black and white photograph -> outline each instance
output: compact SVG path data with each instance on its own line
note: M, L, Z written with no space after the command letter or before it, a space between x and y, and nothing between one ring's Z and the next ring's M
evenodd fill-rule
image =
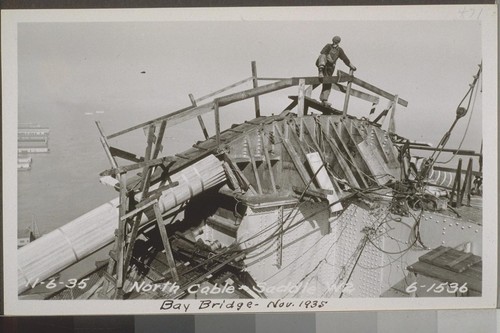
M405 309L495 308L497 296L497 35L496 6L229 8L213 9L2 11L2 51L4 190L5 311L10 314L39 314L280 312Z

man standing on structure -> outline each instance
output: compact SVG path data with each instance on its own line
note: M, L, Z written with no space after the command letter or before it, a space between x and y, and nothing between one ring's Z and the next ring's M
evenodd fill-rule
M316 63L319 72L318 75L320 78L333 76L337 59L340 58L351 70L355 71L356 67L352 64L346 55L343 50L339 45L341 39L338 35L332 38L332 44L325 45L321 51ZM327 102L331 89L332 84L323 84L322 89L320 96L320 101L325 105L330 106L331 104Z

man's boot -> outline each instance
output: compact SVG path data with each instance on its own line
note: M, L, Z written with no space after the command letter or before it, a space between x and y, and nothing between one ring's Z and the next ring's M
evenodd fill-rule
M318 70L318 76L319 78L323 78L324 76L324 67L319 67Z

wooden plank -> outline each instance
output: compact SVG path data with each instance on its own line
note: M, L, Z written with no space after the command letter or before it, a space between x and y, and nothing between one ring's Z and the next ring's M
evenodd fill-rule
M467 197L467 201L466 206L470 206L471 197L472 179L472 166L473 162L472 158L469 158L469 160L466 173L466 177L461 194L461 199L462 201L464 195L468 196Z
M168 179L164 179L159 187L153 190L148 193L148 197L140 201L136 206L138 208L150 202L151 201L158 199L161 195L162 193L168 189L175 187L179 185L179 181L171 181L169 177L166 178Z
M124 257L124 270L125 278L132 257L133 249L134 249L138 233L139 227L141 223L141 215L143 214L139 214L133 219L132 224L132 229L130 233L126 238L127 246Z
M304 106L305 102L304 103L305 91L305 80L300 78L299 83L298 96L298 100L297 113L299 117L303 117L305 114Z
M461 183L462 162L462 161L461 157L458 162L458 166L457 167L452 190L449 201L452 205L453 203L454 196L456 193L457 198L456 203L456 207L460 207L461 205L460 199Z
M456 168L452 168L437 166L433 166L433 170L440 171L448 172L452 173L456 172ZM472 171L472 175L475 176L482 177L482 172L476 171ZM466 173L466 170L462 169L462 173Z
M443 282L454 283L458 283L460 287L465 284L469 289L480 292L482 291L482 279L477 277L477 270L475 271L468 269L461 273L454 272L450 270L446 269L427 263L419 261L407 267L408 270L416 274L419 274L436 279Z
M351 87L352 83L350 80L347 84L343 108L343 116L345 117L347 114L348 107L350 95L351 95ZM351 68L350 71L349 75L352 76L354 72Z
M120 220L127 220L127 219L136 215L142 212L153 205L155 202L155 200L152 200L145 204L144 204L133 210L128 212L124 215L120 217Z
M311 140L309 140L313 147L320 156L323 162L327 162L327 160L325 155L319 145L314 136L306 125L304 123L304 139L306 142L308 137ZM336 194L342 193L338 184L336 180L332 178L331 178Z
M216 141L216 147L219 148L220 146L221 141L220 134L220 126L219 103L217 100L214 104L214 115L215 123Z
M298 99L296 99L292 101L283 111L283 112L286 111L291 111L296 105L297 107L298 101Z
M135 154L129 152L113 147L109 147L110 151L113 156L122 158L128 160L138 163L144 161L144 158Z
M350 91L350 95L369 102L373 103L378 104L379 100L380 100L379 97L371 95L361 91L355 89L351 87ZM338 84L333 83L335 84L332 84L332 89L333 89L340 92L345 93L347 92L347 87L337 83Z
M388 129L387 132L392 133L396 133L395 116L395 114L399 98L397 94L396 96L395 94L391 110L390 112L391 112L389 119Z
M100 140L105 152L108 159L113 168L117 168L118 165L117 165L116 161L111 153L110 147L103 130L101 125L99 121L95 122L100 133Z
M264 94L283 89L299 84L291 79L287 79L281 81L251 89L221 97L217 99L220 106L224 106L243 100Z
M163 220L160 209L156 203L153 207L156 218L157 224L165 251L168 264L173 277L173 281L179 281L179 278L175 262L168 237L167 232L164 225Z
M338 132L332 120L329 118L329 124L332 130L331 132L333 135L333 140L337 143L337 147L339 147L341 151L342 156L344 157L348 164L348 169L357 171L352 175L359 175L355 178L359 181L358 182L368 188L368 184L366 181L362 171L360 170L355 161L346 144L341 136Z
M166 127L166 122L165 120L161 122L160 127L158 134L156 138L154 151L153 152L152 159L156 159L163 148L162 143Z
M105 279L105 278L103 275L98 281L98 282L91 287L91 288L81 295L76 298L78 299L88 299L102 286Z
M293 145L282 133L278 126L275 126L275 129L282 141L283 145L289 154L299 174L305 185L311 187L314 191L316 188L312 182L311 178L306 169Z
M235 191L236 191L240 192L241 190L238 179L234 172L231 168L228 163L224 161L223 164L223 166L230 184L231 184Z
M253 194L257 194L250 182L248 180L237 166L232 160L230 156L228 154L224 154L223 156L224 160L231 168L235 174L239 177L241 181L244 186L243 188L245 191L249 191Z
M252 72L253 84L253 88L257 88L258 86L257 73L256 62L254 61L251 62ZM255 96L254 98L255 110L255 116L256 118L260 117L260 105L258 96Z
M216 91L201 97L195 100L195 102L199 102L203 100L205 100L209 98L217 95L231 89L236 87L251 80L253 80L253 77L249 77L232 84L225 87Z
M279 270L282 267L283 263L283 250L284 244L283 240L284 230L284 206L280 204L278 211L279 237L278 242L278 246L277 253L278 251L277 262L277 266Z
M167 122L166 128L168 128L193 118L203 114L211 112L213 109L213 102L203 104L195 107L191 106L184 108L160 117L154 119L131 127L117 132L113 134L107 136L107 139L110 139L147 126L166 120Z
M314 197L316 197L327 200L328 195L330 195L334 193L334 191L333 190L329 190L321 189L313 190L300 187L293 186L292 189L295 193L302 195L302 194Z
M131 127L117 132L106 137L108 139L116 137L137 129L142 128L161 121L166 120L168 128L198 116L212 111L215 102L218 101L220 107L239 101L286 88L299 84L299 78L292 78L290 79L286 79L270 84L232 94L220 97L212 102L201 105L195 107L191 106L181 109L171 113L143 123ZM326 83L333 83L342 82L342 80L335 76L323 78L321 80L317 77L307 77L303 78L306 85ZM245 79L246 81L250 80L254 78ZM210 97L216 94L214 92Z
M376 176L384 175L388 173L383 167L386 164L379 162L380 157L372 152L374 157L373 165L375 173L372 172L372 177L365 172L371 172L370 168L367 164L370 162L370 158L366 159L362 157L357 141L354 136L352 124L353 123L351 119L343 119L339 124L342 132L347 134L344 136L349 140L351 144L349 146L353 147L354 151L353 160L354 164L358 167L364 180L371 180L376 178ZM382 166L382 170L376 166L378 161L379 163L379 167ZM387 176L384 176L383 179L388 180ZM381 183L385 184L384 180L380 180ZM346 126L351 125L351 130ZM368 187L370 182L365 182ZM347 142L346 147L347 149ZM345 142L345 140L342 141Z
M330 190L334 193L327 195L327 199L330 205L332 205L329 210L333 213L339 211L343 209L342 205L339 201L339 198L336 192L332 182L327 172L326 167L318 152L314 152L306 155L308 161L311 169L314 174L319 187L319 188L329 190Z
M203 136L204 134L205 139L209 139L209 135L204 123L203 119L201 115L198 115L197 118L201 128L202 128ZM195 100L193 95L189 93L189 97L193 106L197 106L196 100Z
M373 149L374 148L370 146L365 142L361 142L356 146L360 154L366 162L366 164L375 182L379 185L384 185L392 178L388 175L390 174L384 167L384 163L380 163L379 157L380 155L376 153Z
M253 147L251 146L250 139L247 135L245 138L248 146L248 151L252 167L257 184L259 194L262 194L263 192L262 186L259 174L256 163L255 158L253 151Z
M441 149L438 147L428 147L417 145L410 143L410 148L413 149L420 150L435 151L439 150L443 152L448 152L453 153L457 155L477 156L481 156L481 154L476 152L472 150L466 150L450 149L446 149L448 148Z
M149 161L151 158L152 148L155 141L155 137L154 134L155 130L155 126L150 124L147 137L147 145L144 158L145 158L145 161ZM148 166L144 166L143 169L142 176L143 174L142 181L142 197L145 198L149 189L149 186L151 174L151 168Z
M332 151L332 157L335 157L339 165L345 176L346 180L349 184L353 184L356 187L360 187L358 181L354 175L350 166L345 159L345 158L341 152L339 147L337 146L336 142L328 133L324 128L320 128L323 133L324 141L326 141L327 145ZM331 132L330 128L327 129Z
M298 85L298 83L300 79L304 79L306 85L310 85L317 86L324 83L332 83L345 82L350 78L346 77L332 76L320 78L318 76L315 76L311 77L292 77L291 79L293 83L293 85ZM281 78L275 77L277 78L267 77L259 77L258 80L267 81L279 81L290 80L290 78Z
M133 164L119 167L115 169L109 169L104 171L100 173L100 176L114 176L123 173L141 168L150 167L160 165L166 165L171 162L175 161L175 158L168 156L170 157L164 157L145 161L138 163Z
M120 181L120 199L119 212L118 229L115 236L116 247L117 257L117 267L116 288L119 289L123 286L125 270L124 263L125 256L124 252L126 228L126 221L120 219L121 216L125 215L128 205L128 200L126 188L126 176L121 174Z
M308 97L304 97L305 107L309 108L310 107L322 113L327 115L336 114L341 115L342 111L333 108L329 106L327 106L320 102L312 98ZM294 106L298 104L298 96L289 96L289 98L293 100L292 104L289 105L294 105Z
M340 70L338 70L339 76L344 79L350 81L351 81L355 84L366 89L383 97L390 100L394 100L395 95L389 93L360 79L346 73ZM399 98L397 103L403 106L407 108L408 102L403 99Z
M261 130L258 135L259 135L261 139L263 147L265 161L267 165L269 171L271 182L273 192L277 193L276 182L274 176L270 155L268 149L268 145L264 139L264 136Z

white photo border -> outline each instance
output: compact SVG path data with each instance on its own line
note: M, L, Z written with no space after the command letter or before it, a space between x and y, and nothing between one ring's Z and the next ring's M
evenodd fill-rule
M497 73L497 39L498 29L496 5L468 5L432 6L332 7L289 7L285 10L279 7L259 8L208 8L174 9L28 10L2 10L2 51L3 139L3 236L3 244L5 256L4 269L4 310L7 315L65 315L118 314L167 314L160 309L162 300L111 301L103 300L71 301L41 301L19 300L17 293L17 265L16 256L8 255L16 252L17 224L17 170L16 166L17 146L16 138L17 120L17 24L30 22L134 22L171 20L176 21L223 21L245 20L254 21L276 20L297 21L312 20L327 21L334 17L344 20L373 20L382 21L403 20L480 20L482 28L481 35L484 72L483 99L484 179L497 179L497 94L498 90ZM344 299L318 311L389 310L491 308L497 307L497 183L488 180L484 185L484 199L483 234L483 293L481 297L467 298ZM200 310L191 308L189 314L232 312L226 309ZM483 13L480 17L464 17L464 8ZM270 312L266 307L259 306L237 312ZM198 304L196 300L191 301L185 300L185 304ZM172 310L167 313L185 313L181 309L177 312Z

